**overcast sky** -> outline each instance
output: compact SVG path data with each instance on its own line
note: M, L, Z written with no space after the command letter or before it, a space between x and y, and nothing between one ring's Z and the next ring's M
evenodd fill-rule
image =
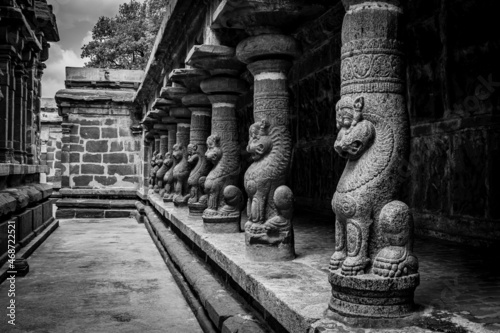
M127 0L48 0L48 3L52 5L57 21L60 37L60 42L56 43L51 43L50 56L46 63L47 67L44 73L42 81L42 91L43 97L53 97L58 90L64 89L65 67L80 67L84 66L85 60L80 57L82 46L91 40L91 31L100 16L116 16L119 4L127 2Z

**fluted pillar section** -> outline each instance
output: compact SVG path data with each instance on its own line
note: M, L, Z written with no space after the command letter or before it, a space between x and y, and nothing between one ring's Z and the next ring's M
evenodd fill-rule
M26 80L24 67L22 64L18 64L15 69L15 82L14 105L14 127L13 131L14 137L13 143L14 149L14 154L15 160L22 164L26 163L26 153L24 148L25 132L25 126L24 128L26 114L25 91L25 84Z

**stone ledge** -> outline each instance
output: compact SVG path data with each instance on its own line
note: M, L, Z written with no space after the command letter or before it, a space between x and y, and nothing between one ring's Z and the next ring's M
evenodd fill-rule
M251 310L240 297L225 286L220 280L216 278L210 267L199 258L170 230L165 225L161 219L151 207L145 207L146 217L145 222L146 226L157 246L165 249L172 262L174 262L177 267L197 295L208 316L218 331L229 333L246 332L262 333L270 332L269 328L265 327L262 322L262 318L256 318Z
M132 209L136 208L136 200L114 200L92 199L79 199L65 198L58 201L56 205L60 208L98 208L109 209L113 208L124 209L128 208Z
M34 165L20 164L4 163L0 163L0 176L17 175L29 174L44 173L48 173L49 169L47 165Z
M125 188L117 188L95 189L79 189L61 188L59 191L60 196L64 198L66 197L81 198L94 198L92 199L100 198L98 199L104 198L113 199L111 198L122 199L136 199L137 194L135 189Z
M227 234L209 234L204 229L201 217L189 217L187 208L175 208L172 203L165 203L156 195L149 195L149 202L183 234L198 247L217 265L224 271L249 295L286 330L293 333L299 333L307 332L315 322L323 318L331 295L331 287L328 282L328 276L327 272L314 268L296 260L277 263L258 263L250 261L245 255L245 246L244 233L234 233L229 238Z

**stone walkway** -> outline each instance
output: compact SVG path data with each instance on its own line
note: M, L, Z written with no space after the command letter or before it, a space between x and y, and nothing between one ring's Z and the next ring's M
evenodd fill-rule
M161 332L202 332L200 327L144 226L137 223L134 219L97 219L61 220L60 226L36 252L29 258L30 272L27 276L16 280L16 327L7 324L8 282L0 284L0 332L48 332L53 333L90 332L94 333Z

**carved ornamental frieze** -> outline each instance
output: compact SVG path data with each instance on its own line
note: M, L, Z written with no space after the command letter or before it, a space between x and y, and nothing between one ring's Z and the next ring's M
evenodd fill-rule
M413 227L412 218L408 205L396 199L403 177L397 172L409 156L409 123L406 107L404 73L404 59L401 34L401 8L388 3L369 3L357 4L345 1L347 8L342 31L341 98L336 107L336 118L338 133L334 148L340 156L347 159L347 163L332 200L332 206L336 216L335 229L335 253L331 256L329 280L332 286L332 296L329 306L330 312L342 315L379 318L406 316L414 310L413 293L419 283L418 262L413 253Z

